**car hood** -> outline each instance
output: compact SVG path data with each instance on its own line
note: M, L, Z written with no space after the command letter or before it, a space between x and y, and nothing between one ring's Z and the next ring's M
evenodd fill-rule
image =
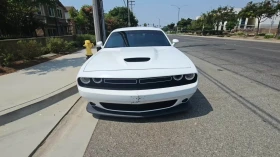
M112 48L105 48L100 50L93 56L90 59L87 63L84 69L85 72L96 71L101 71L124 70L133 70L156 69L169 69L186 68L190 68L191 66L189 58L180 51L174 47L170 46L171 47L144 47Z

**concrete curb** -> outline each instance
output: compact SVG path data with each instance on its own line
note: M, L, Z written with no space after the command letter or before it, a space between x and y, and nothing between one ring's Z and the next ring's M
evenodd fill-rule
M80 96L75 102L67 111L53 127L43 139L37 147L30 153L29 157L32 157L36 152L44 143L47 139L52 133L55 129L67 115L72 109L79 101L81 98Z
M50 106L68 97L77 93L78 91L76 84L76 81L72 83L67 85L57 90L43 96L21 104L13 107L1 112L0 119L0 126L1 126L19 119L34 113Z
M177 34L180 36L187 36L194 37L203 38L218 39L234 40L239 41L247 41L256 42L271 43L280 44L280 39L279 41L275 40L277 41L262 40L247 39L237 38L221 37L204 36L186 35L179 34ZM176 34L169 34L172 35L178 35Z

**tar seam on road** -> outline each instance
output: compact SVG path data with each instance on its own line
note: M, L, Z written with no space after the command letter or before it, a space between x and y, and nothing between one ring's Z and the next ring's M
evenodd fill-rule
M71 107L63 116L56 124L51 130L44 138L40 143L31 153L28 157L32 157L45 142L47 139L55 129L68 114L79 101L81 98L80 96Z
M45 96L49 95L57 91L59 91L59 90L64 88L74 83L75 83L75 81L62 87L56 90L44 95L33 99L20 104L7 108L3 110L0 110L0 112L13 108L27 103L41 98Z
M280 132L280 128L274 124L271 120L275 121L278 125L280 124L280 120L268 113L264 110L260 108L256 105L243 97L235 92L225 85L208 74L199 68L197 66L197 68L201 74L205 77L210 81L216 85L221 89L228 94L233 98L243 105L244 107L248 109L263 120L263 121L268 123L269 124L278 131ZM270 118L267 118L260 114L261 113ZM257 112L261 112L259 113Z
M255 82L260 84L264 86L274 90L278 92L280 91L280 89L273 87L269 85L263 83L254 79L253 79L241 74L227 68L219 66L219 65L208 61L204 59L193 55L186 52L186 51L182 51L192 56L200 59L208 63L216 66L220 68L225 69L233 73L246 78L250 80L255 81Z

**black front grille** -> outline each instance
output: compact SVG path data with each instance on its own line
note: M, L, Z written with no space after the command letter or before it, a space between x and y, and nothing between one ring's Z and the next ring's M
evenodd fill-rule
M185 85L195 83L197 80L197 74L195 74L195 78L192 80L186 80L184 77L182 80L178 81L174 80L171 76L158 77L152 78L142 78L136 79L138 78L133 79L121 78L118 79L110 78L103 79L101 83L94 83L92 80L88 85L81 83L80 79L78 79L78 84L83 87L90 88L98 89L117 90L139 90L156 89L172 87Z
M158 102L153 103L141 104L125 104L107 103L100 103L104 108L112 110L125 111L145 111L152 110L161 109L173 106L175 104L177 100L172 100L168 101Z

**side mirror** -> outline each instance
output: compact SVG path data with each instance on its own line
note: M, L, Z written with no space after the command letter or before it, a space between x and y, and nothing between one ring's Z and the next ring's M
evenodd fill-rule
M98 41L96 44L97 47L102 48L103 46L103 42L102 41Z
M177 39L173 39L172 42L172 46L173 46L180 41Z

